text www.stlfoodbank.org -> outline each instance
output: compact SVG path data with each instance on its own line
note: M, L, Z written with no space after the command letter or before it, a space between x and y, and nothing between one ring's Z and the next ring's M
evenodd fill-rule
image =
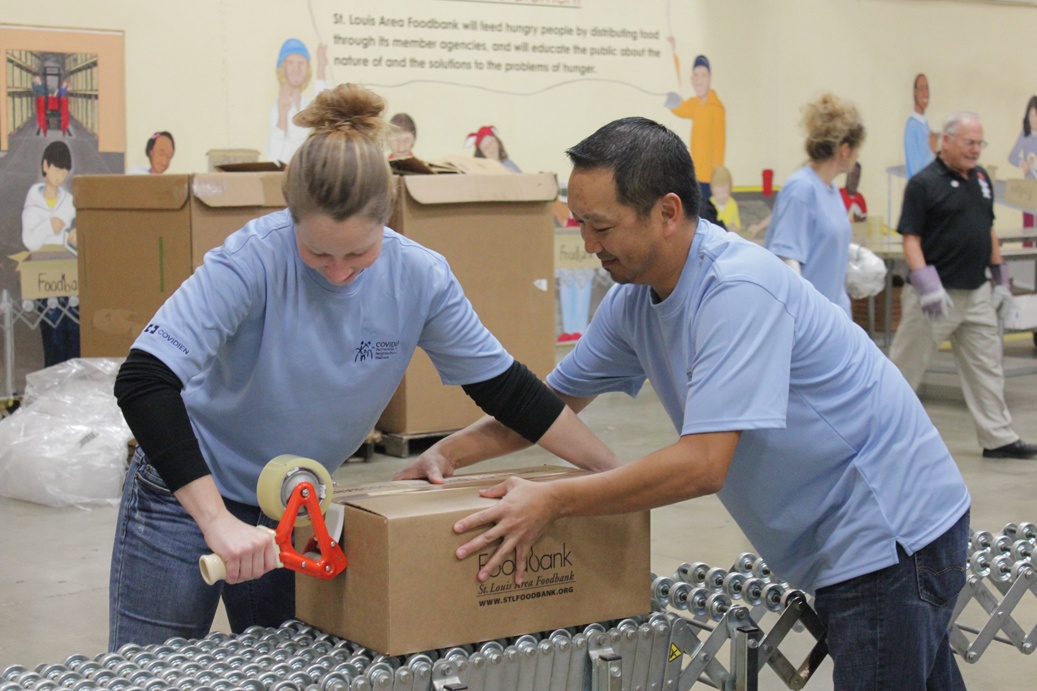
M563 588L531 592L521 593L499 597L483 599L479 601L479 606L482 607L513 603L529 600L568 594L573 592L573 587L563 587Z

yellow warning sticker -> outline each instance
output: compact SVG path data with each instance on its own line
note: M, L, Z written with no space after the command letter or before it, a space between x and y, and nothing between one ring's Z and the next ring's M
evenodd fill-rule
M675 644L671 643L671 648L669 657L667 662L672 662L676 660L681 657L683 653Z

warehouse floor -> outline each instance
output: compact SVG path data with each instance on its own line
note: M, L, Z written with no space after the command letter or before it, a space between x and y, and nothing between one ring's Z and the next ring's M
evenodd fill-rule
M0 524L2 528L0 567L0 671L12 663L31 667L43 662L60 662L73 653L92 655L105 650L107 634L107 579L116 508L57 509L0 498ZM947 442L973 494L972 521L974 529L998 533L1006 522L1037 521L1034 489L1037 485L1037 461L991 461L982 458L954 376L929 374L921 395L928 411ZM702 561L727 568L738 554L752 548L714 496L655 510L652 519L652 570L667 576L683 561ZM672 442L676 435L649 386L636 401L620 395L601 396L583 415L588 424L626 460ZM1032 689L1037 660L995 641L975 664L960 663L970 689ZM1006 395L1018 432L1029 442L1037 442L1037 398L1033 375L1009 378ZM353 484L386 479L409 461L377 454L367 463L349 463L336 474L336 482ZM1037 365L1037 355L1028 334L1008 339L1007 348L1011 365ZM548 455L535 449L483 465L487 467L516 467L551 462ZM1037 623L1037 597L1028 594L1013 614L1027 632ZM788 656L798 665L809 646L804 633L786 644ZM808 685L810 689L831 689L831 661L826 661ZM961 620L978 628L987 621L984 612L971 608ZM786 687L767 669L762 675L760 689L781 689ZM221 611L214 628L228 630ZM764 619L763 628L766 633L773 620Z

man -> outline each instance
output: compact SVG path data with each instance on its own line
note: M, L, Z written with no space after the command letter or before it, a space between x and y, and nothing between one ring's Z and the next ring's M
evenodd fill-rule
M910 387L859 327L769 251L697 218L698 193L692 160L675 134L648 119L632 118L612 122L567 152L575 166L569 181L569 204L589 253L595 254L616 282L596 312L586 334L547 380L573 410L581 411L600 392L623 391L633 396L649 378L680 436L675 443L618 468L573 479L537 485L514 478L482 493L502 500L493 507L456 522L456 532L491 526L456 551L462 559L500 540L500 545L478 575L481 579L513 552L520 567L540 533L557 517L640 511L715 492L771 568L795 586L816 594L815 606L826 627L839 688L963 688L946 634L956 596L964 584L970 497L951 456ZM486 417L468 429L441 441L397 477L427 477L433 482L476 460L524 446L520 439Z
M914 108L905 125L904 138L905 160L908 178L912 177L932 161L937 150L938 136L931 131L925 113L929 100L929 87L926 75L921 73L916 76L914 83Z
M889 356L916 390L932 356L941 343L949 339L959 372L966 404L976 426L984 457L1029 459L1037 456L1037 445L1023 443L1011 427L1011 418L1005 402L1001 336L998 327L998 308L1007 309L1011 302L1008 269L1002 259L997 235L993 228L993 185L986 171L976 164L984 144L983 127L974 113L957 113L949 117L943 129L940 153L935 160L907 183L898 231L903 236L904 255L909 269L909 283L901 294L902 318L891 347ZM993 293L985 275L989 264L995 283Z
M691 78L694 94L692 98L683 101L675 91L668 95L666 106L678 117L691 120L693 124L690 139L691 155L696 164L702 197L708 200L711 194L711 184L713 169L724 164L726 137L726 114L724 106L711 86L711 66L706 56L698 55L694 60ZM669 38L679 80L680 76L680 63L676 53L674 37Z

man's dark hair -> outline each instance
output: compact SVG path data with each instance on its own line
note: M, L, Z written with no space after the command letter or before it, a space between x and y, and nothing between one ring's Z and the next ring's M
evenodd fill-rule
M629 117L607 124L566 152L576 169L610 169L614 176L618 201L635 209L641 217L647 216L656 202L665 195L672 192L683 202L685 218L696 220L699 210L701 193L695 177L694 166L688 149L677 135L662 125L643 117Z
M45 175L43 168L44 161L50 166L65 170L70 170L72 166L72 161L70 149L65 142L59 141L53 141L45 149L41 161L41 174Z

